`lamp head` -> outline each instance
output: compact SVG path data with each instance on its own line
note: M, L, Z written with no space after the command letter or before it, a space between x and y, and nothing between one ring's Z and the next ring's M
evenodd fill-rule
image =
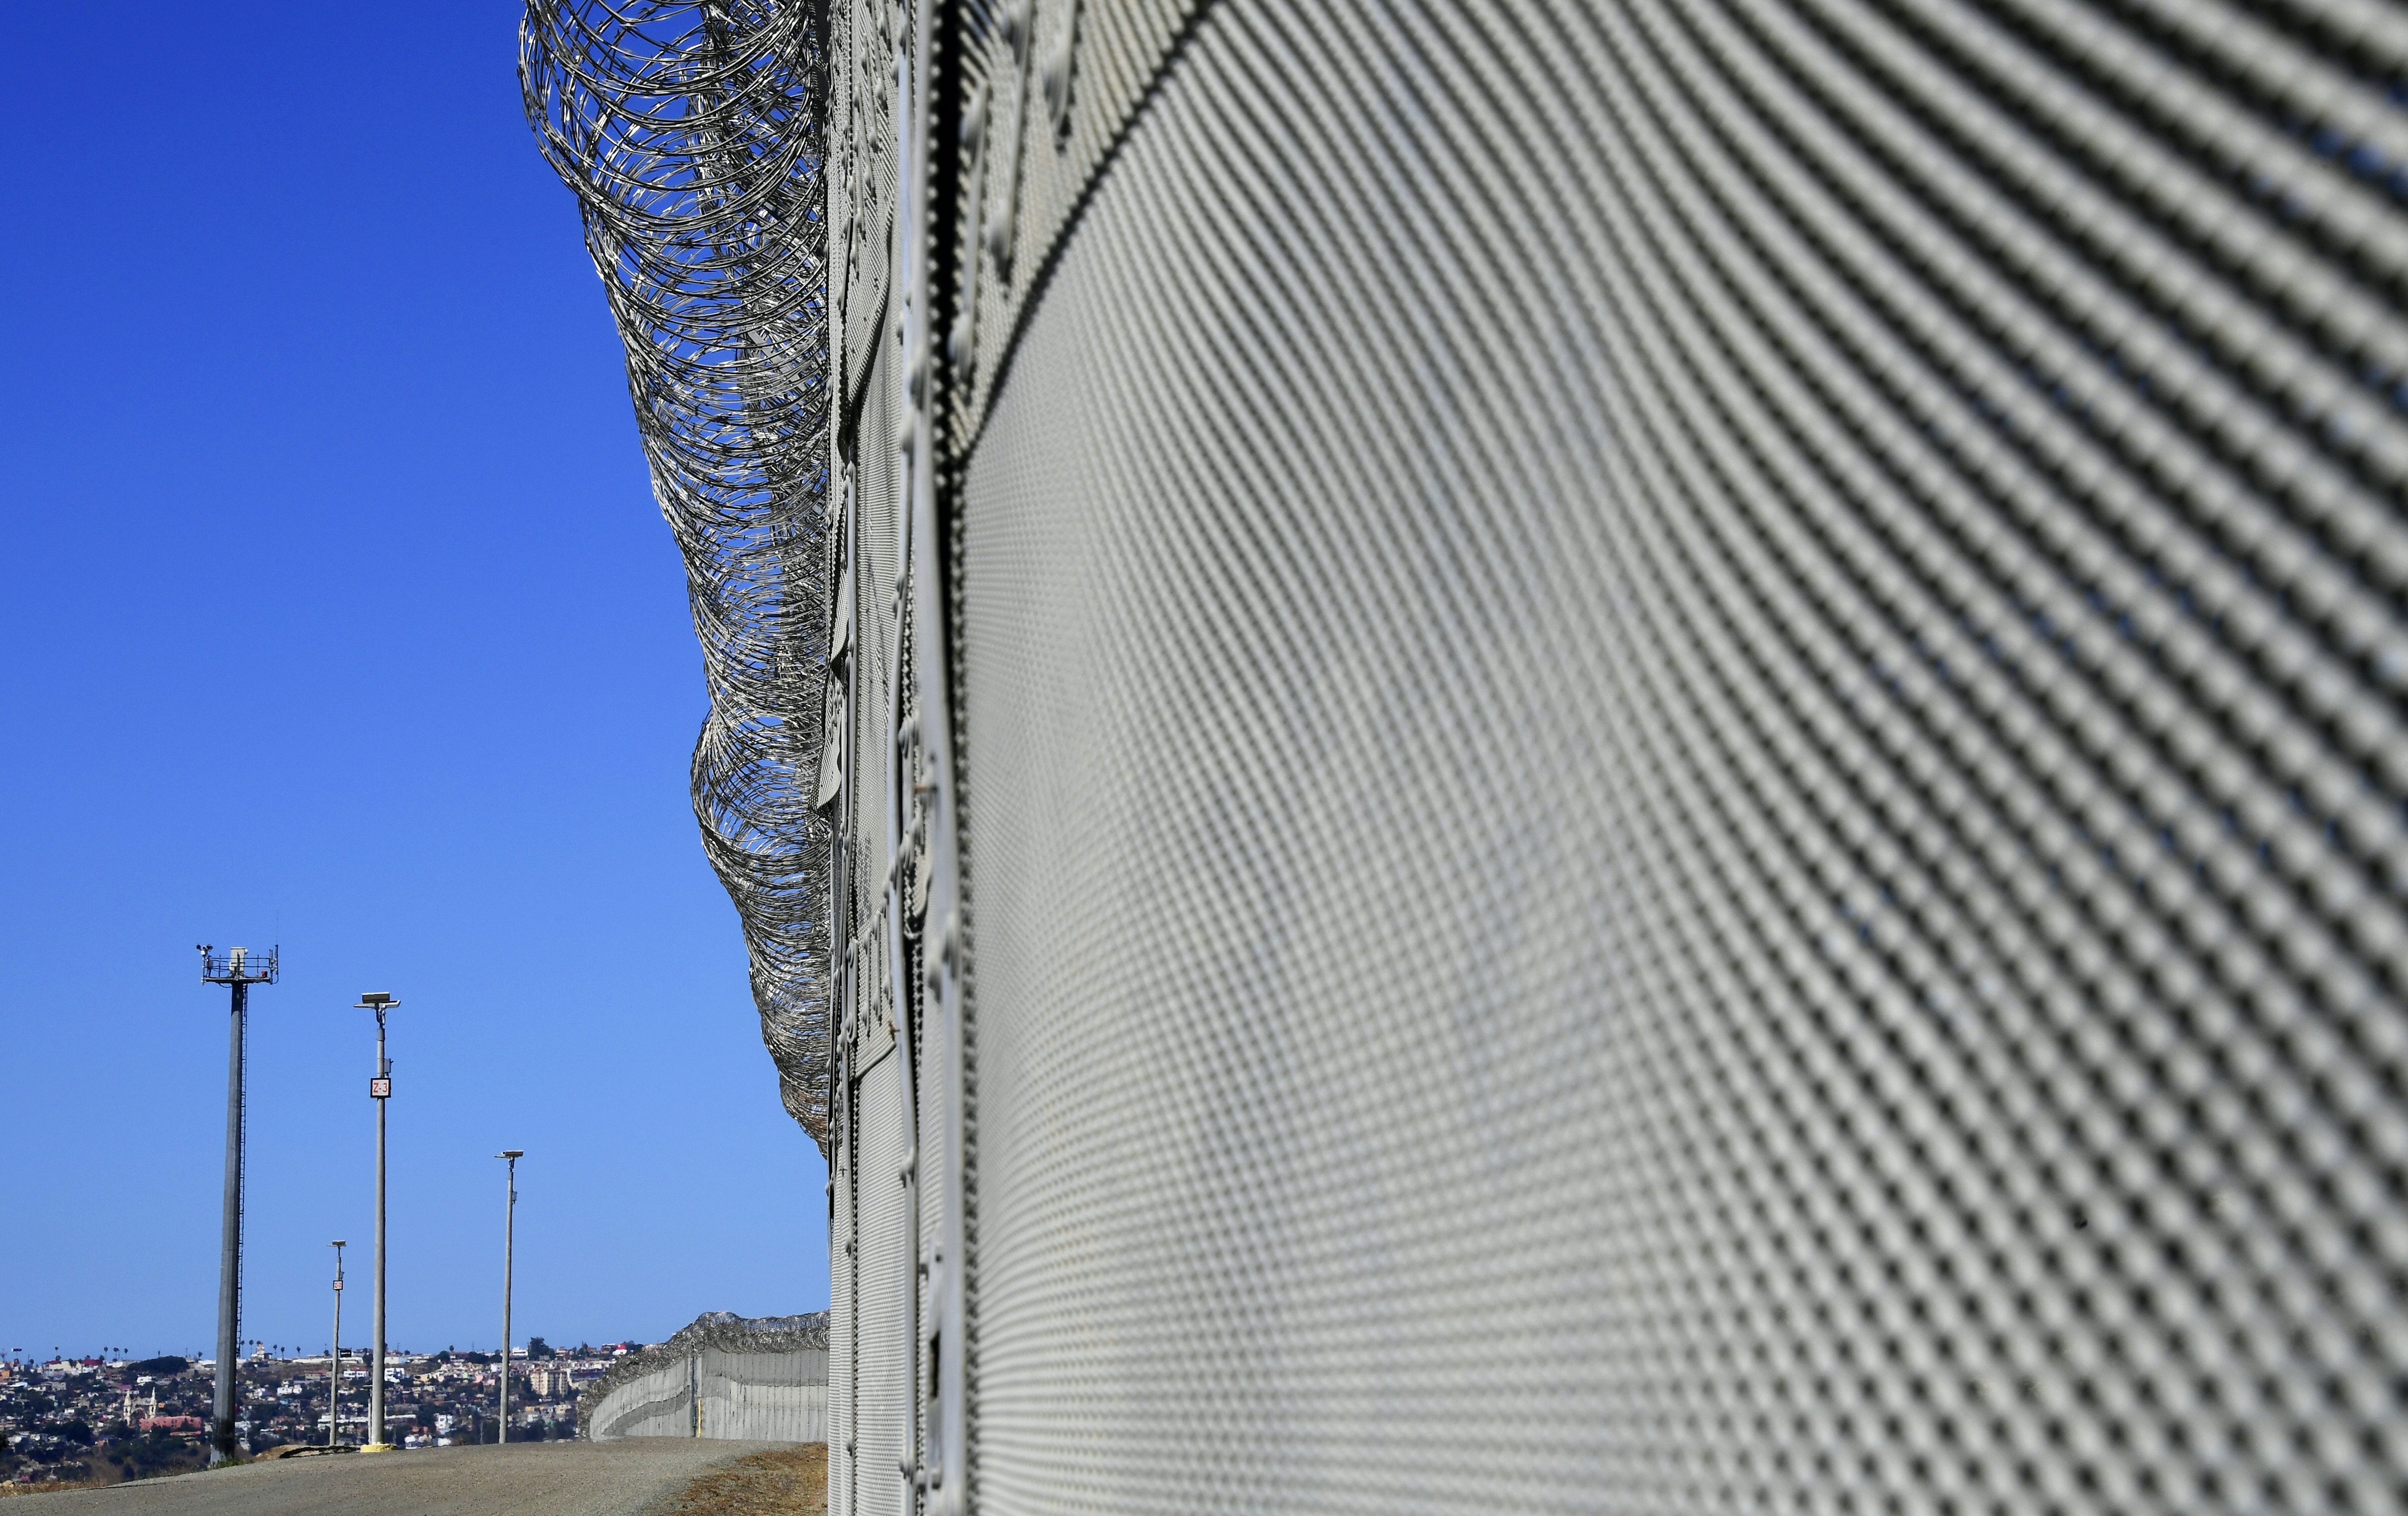
M497 1157L513 1161L524 1156L523 1150L506 1150L496 1155Z
M400 1003L394 996L385 992L364 992L358 1003L354 1008L361 1008L382 1011L396 1007Z

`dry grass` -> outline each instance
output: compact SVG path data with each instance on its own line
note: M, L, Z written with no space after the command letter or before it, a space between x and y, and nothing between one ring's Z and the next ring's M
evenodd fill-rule
M826 1509L827 1449L824 1444L815 1443L752 1454L695 1480L661 1516L824 1516Z
M89 1457L78 1463L86 1472L79 1478L27 1483L0 1481L0 1498L112 1487L122 1483L149 1482L206 1471L206 1446L194 1446L191 1462L176 1461L136 1471L102 1457ZM239 1455L221 1467L232 1467L257 1461L250 1455Z
M96 1479L69 1480L51 1480L31 1483L0 1482L0 1498L8 1498L70 1491L99 1488L117 1481Z

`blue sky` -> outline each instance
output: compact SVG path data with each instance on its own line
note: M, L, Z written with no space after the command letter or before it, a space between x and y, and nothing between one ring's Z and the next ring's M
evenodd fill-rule
M566 194L541 161L518 112L513 3L32 7L10 17L15 81L0 109L0 503L7 588L0 609L0 1351L192 1350L214 1334L226 992L199 983L194 943L283 945L284 982L254 994L247 1338L322 1347L328 1323L326 1238L351 1239L351 1277L364 1287L371 1226L373 1027L359 992L394 992L391 1339L419 1349L498 1337L502 1147L523 1148L515 1324L520 1337L655 1339L706 1308L777 1314L826 1305L824 1168L782 1110L750 1004L737 919L700 854L684 785L704 694L675 551L648 493L610 323ZM346 1337L365 1338L365 1288L350 1294Z

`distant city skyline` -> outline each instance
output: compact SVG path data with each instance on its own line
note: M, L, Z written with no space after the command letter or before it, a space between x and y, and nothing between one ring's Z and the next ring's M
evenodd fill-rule
M826 1305L824 1167L784 1111L753 1013L738 919L699 851L686 767L705 700L678 554L651 498L610 324L568 193L529 146L516 92L516 0L461 0L406 12L136 5L95 51L80 14L27 12L12 35L43 64L0 110L17 151L0 175L41 231L0 240L0 271L18 290L85 293L22 301L0 339L0 492L13 570L0 620L0 912L12 961L0 981L0 1348L90 1356L107 1343L182 1352L214 1342L226 991L200 983L194 943L282 948L282 982L254 992L244 1338L324 1347L332 1237L350 1238L344 1340L366 1340L373 1135L373 1018L351 1007L365 989L394 992L391 1337L408 1345L493 1344L500 1331L502 1196L495 1149L522 1147L515 1317L552 1341L666 1336L707 1308L781 1314Z
M210 1381L203 1363L0 1364L0 1479L24 1483L150 1476L198 1466L205 1456ZM338 1373L343 1404L330 1407L327 1391L337 1377L323 1354L315 1357L245 1357L239 1422L247 1451L259 1452L285 1443L322 1443L334 1424L351 1430L343 1440L357 1443L367 1422L366 1369L347 1364ZM484 1354L441 1352L389 1360L386 1377L392 1439L404 1449L441 1446L455 1440L490 1440L498 1395L496 1359ZM609 1346L584 1345L513 1364L510 1421L514 1441L575 1436L579 1395L624 1360Z

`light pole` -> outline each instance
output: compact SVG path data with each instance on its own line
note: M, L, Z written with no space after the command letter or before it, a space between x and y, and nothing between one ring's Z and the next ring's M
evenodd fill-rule
M509 1407L509 1379L511 1356L511 1298L514 1244L515 1165L524 1151L512 1149L495 1155L507 1161L506 1189L505 1276L502 1321L502 1347L499 1380L499 1426L496 1444L507 1444Z
M386 1335L386 1105L392 1092L391 1063L386 1054L386 1017L400 1002L387 992L364 992L357 1007L374 1010L378 1026L377 1070L371 1080L370 1093L377 1108L376 1206L373 1274L372 1336L368 1413L363 1451L389 1451L391 1446L385 1439L384 1397Z
M251 984L276 982L279 950L273 947L263 962L238 946L221 958L209 945L200 945L203 981L230 986L231 1004L225 1163L222 1201L221 1281L209 1464L212 1467L232 1459L237 1451L238 1369L243 1174L245 1124L244 1078L247 1045L247 999Z
M330 1355L329 1448L337 1445L339 1423L340 1325L343 1287L342 1249L348 1244L338 1238L329 1244L337 1251L337 1270L332 1285L334 1299L333 1336Z

